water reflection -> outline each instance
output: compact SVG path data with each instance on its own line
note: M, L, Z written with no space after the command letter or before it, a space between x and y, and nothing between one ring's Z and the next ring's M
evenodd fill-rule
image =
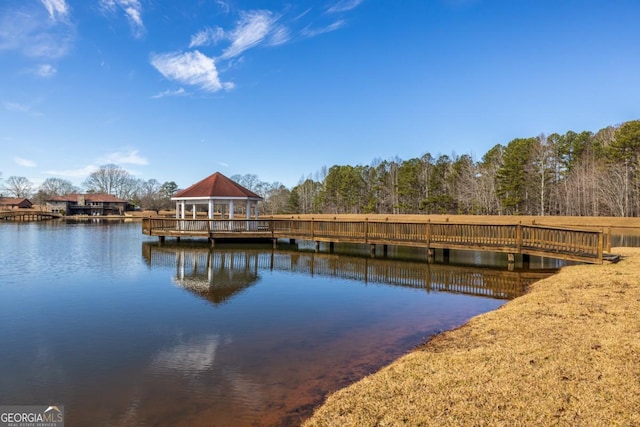
M288 250L252 249L240 249L236 248L214 249L207 247L166 246L146 241L141 249L146 263L151 266L175 266L174 283L203 297L216 305L223 303L257 282L260 270L264 269L297 273L312 276L324 276L363 282L424 289L428 291L440 291L504 299L511 299L523 294L529 284L555 273L557 269L546 269L510 271L506 268L493 268L432 264L424 262L401 262L391 259L379 259Z
M475 315L496 309L507 299L520 294L541 271L507 271L506 265L489 268L426 264L423 254L401 250L411 260L342 255L299 250L282 244L275 252L268 246L210 248L204 243L188 242L160 247L151 238L141 237L139 224L105 222L0 224L0 335L3 347L0 356L0 397L6 404L33 403L63 403L68 410L70 425L140 425L211 426L297 425L330 393L379 369L439 332L457 327Z

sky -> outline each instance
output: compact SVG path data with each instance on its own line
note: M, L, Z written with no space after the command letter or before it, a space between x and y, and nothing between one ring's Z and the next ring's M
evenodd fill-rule
M435 156L471 154L478 161L491 147L521 138L566 131L594 131L640 117L640 0L331 0L327 1L161 0L0 0L0 171L3 181L12 176L27 177L36 187L48 178L63 178L78 186L101 165L116 164L141 180L174 181L183 189L217 171L227 176L253 174L266 183L280 182L289 188L333 165L369 165L379 160L409 159L429 153Z

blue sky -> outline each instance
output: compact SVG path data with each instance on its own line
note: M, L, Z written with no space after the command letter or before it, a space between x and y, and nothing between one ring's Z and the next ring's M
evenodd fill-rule
M543 133L594 130L640 117L640 0L343 0L321 1L165 0L2 0L0 7L0 168L1 177L24 176L37 185L49 177L66 178L78 186L97 166L115 162L142 180L175 181L182 189L218 170L225 175L256 174L261 181L282 183L289 187L327 165L370 165L374 159L408 159L426 154L472 154L477 160L493 145Z

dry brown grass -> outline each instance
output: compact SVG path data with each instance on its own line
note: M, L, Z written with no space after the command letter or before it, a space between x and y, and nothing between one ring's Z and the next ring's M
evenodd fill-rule
M533 285L528 294L509 302L498 310L476 317L460 328L444 333L380 371L330 396L305 426L390 426L401 425L442 426L522 426L545 425L581 426L640 426L640 249L616 248L625 258L617 264L570 266L562 269L560 273Z

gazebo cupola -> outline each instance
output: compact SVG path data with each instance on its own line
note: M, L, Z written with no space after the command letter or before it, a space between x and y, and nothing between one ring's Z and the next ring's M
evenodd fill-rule
M185 219L186 206L190 204L193 218L195 219L198 205L208 205L208 219L214 219L215 207L219 208L223 218L233 219L236 204L246 204L246 219L251 219L253 215L257 220L259 215L258 208L258 202L263 200L263 198L230 179L218 172L175 194L171 199L176 201L176 218Z

